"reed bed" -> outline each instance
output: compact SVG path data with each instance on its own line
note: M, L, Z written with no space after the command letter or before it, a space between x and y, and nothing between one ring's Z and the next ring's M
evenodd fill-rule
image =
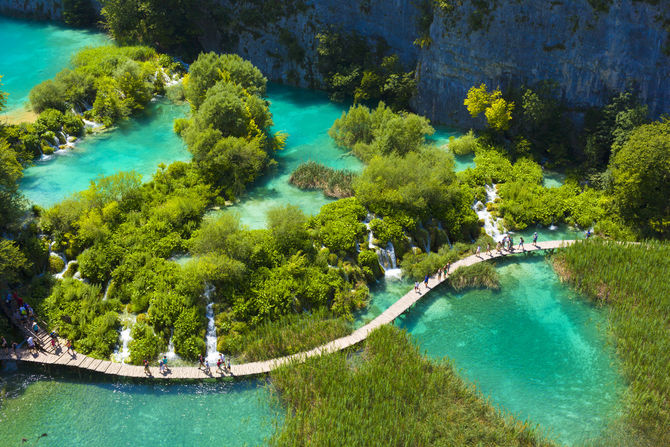
M300 165L293 171L289 180L290 183L302 189L315 190L322 190L327 197L340 198L350 197L354 195L352 183L357 174L347 170L337 170L313 161L308 161Z
M337 446L463 446L548 446L553 444L541 438L537 432L527 424L500 413L481 397L475 389L461 380L450 364L444 362L436 364L422 355L407 333L392 326L385 326L372 333L365 343L362 355L351 355L341 352L310 359L306 363L285 366L273 372L271 378L279 393L279 397L289 408L283 428L271 439L271 445L280 446L328 445Z
M670 244L657 242L630 244L591 240L584 243L572 245L554 256L553 261L556 270L560 277L597 302L608 305L610 312L610 330L616 345L617 352L622 361L624 373L629 383L629 404L624 419L625 424L636 434L628 437L631 445L670 446ZM622 445L622 438L618 438L617 445Z
M479 288L485 288L497 290L500 288L500 281L498 273L494 265L488 262L481 262L483 263L474 264L470 266L460 267L451 274L448 279L449 284L457 291L472 287Z
M276 321L265 323L244 334L234 342L230 344L229 351L241 361L249 362L266 360L305 351L333 340L350 334L352 329L350 322L341 317L335 317L324 311L319 311L312 314L289 314Z

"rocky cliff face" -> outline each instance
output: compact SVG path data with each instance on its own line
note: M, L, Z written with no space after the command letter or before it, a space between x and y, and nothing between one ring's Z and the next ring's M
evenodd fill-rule
M612 94L632 88L649 107L654 116L670 112L670 58L664 51L668 32L663 28L663 19L670 16L670 1L662 0L656 5L634 0L613 0L607 12L596 12L587 0L542 1L482 0L478 2L465 0L448 15L436 9L429 29L421 30L418 24L425 11L421 11L416 0L309 0L307 10L265 25L263 29L252 29L240 34L237 43L231 48L257 65L272 79L312 87L318 85L319 77L315 72L316 46L315 34L325 26L332 25L373 37L382 37L410 68L416 67L418 79L418 94L413 102L414 109L437 122L472 125L462 102L469 87L483 83L493 87L507 88L547 80L557 81L566 102L576 109L606 103ZM280 36L280 30L289 30L305 52L304 60L292 60ZM432 43L420 48L412 42L427 31ZM202 40L208 50L226 47L218 39ZM483 3L490 6L484 13L473 5Z
M613 93L633 88L655 116L670 112L670 58L663 52L667 34L657 16L670 12L670 3L666 1L657 6L629 0L613 1L608 12L594 12L586 0L518 2L502 0L479 30L473 32L462 18L472 15L471 4L459 10L460 18L437 16L429 29L433 44L419 53L419 92L414 102L417 109L432 118L444 121L460 121L466 112L461 103L468 88L483 82L490 86L508 87L548 80L558 81L565 100L577 109L591 105L602 105Z
M62 4L60 0L0 0L0 14L11 16L60 21L62 18Z

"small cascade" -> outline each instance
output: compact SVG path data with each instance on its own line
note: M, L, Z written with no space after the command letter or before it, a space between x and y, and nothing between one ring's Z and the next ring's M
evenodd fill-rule
M430 253L431 241L430 233L428 230L426 233L426 239L424 247L425 249L425 253Z
M389 278L398 279L401 277L401 270L397 266L395 251L393 244L389 241L386 246L386 248L377 247L377 253L380 264L384 269L386 278L389 279Z
M219 356L217 349L217 341L216 328L213 307L213 302L211 301L211 297L215 290L215 287L211 285L207 285L204 292L204 295L207 299L208 303L206 309L206 317L208 321L206 336L206 359L215 363Z
M504 236L500 230L501 224L501 219L495 219L487 209L486 205L480 201L478 201L474 204L473 208L480 220L484 220L485 232L489 235L497 242L502 240ZM495 184L491 185L486 185L487 199L487 203L493 203L497 197L497 193Z
M83 122L85 126L86 127L94 129L98 129L104 126L103 125L103 124L88 120L84 119L82 119Z
M132 327L136 320L136 315L127 315L124 319L124 327L119 333L119 339L121 343L120 347L117 347L113 354L113 359L118 362L123 363L130 357L130 353L129 344L132 340L131 333Z
M167 351L160 356L162 358L164 355L169 361L173 361L179 358L175 351L175 349L173 341L173 334L171 330L171 333L168 346Z
M113 281L110 279L107 284L105 288L105 291L103 297L103 301L106 301L108 298L108 294L111 282Z

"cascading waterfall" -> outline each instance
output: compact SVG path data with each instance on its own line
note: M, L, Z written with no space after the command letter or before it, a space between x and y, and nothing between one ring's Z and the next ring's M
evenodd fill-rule
M113 354L114 360L123 364L130 356L129 342L132 341L131 333L132 327L136 320L136 316L128 314L129 315L124 316L123 321L124 328L119 332L119 339L121 343L121 346L116 348Z
M384 270L386 279L397 279L401 277L401 269L397 268L395 250L393 244L389 241L386 246L386 248L381 248L374 244L374 235L369 222L375 217L369 213L364 222L368 231L368 248L375 251L377 255L379 263Z
M501 219L495 219L487 209L486 205L480 201L477 201L473 207L479 218L479 219L484 221L485 231L489 235L497 242L502 240L504 236L500 230L501 224ZM497 197L496 184L485 185L487 196L487 203L493 203Z
M161 359L164 355L168 360L172 361L179 358L175 351L175 349L173 341L173 331L171 331L168 347L166 352L161 355Z
M385 249L379 248L378 258L382 252L384 257L387 261L388 267L384 266L385 268L385 276L388 280L388 278L399 279L402 273L401 269L397 268L396 258L395 251L393 244L389 241Z
M110 286L112 280L110 279L107 284L105 288L105 291L103 297L103 301L106 301L108 297L108 294Z
M217 349L217 341L216 328L213 307L213 303L211 300L211 296L215 291L215 287L212 285L206 285L204 295L208 302L206 309L206 315L208 322L206 336L206 359L213 363L215 362L219 356Z

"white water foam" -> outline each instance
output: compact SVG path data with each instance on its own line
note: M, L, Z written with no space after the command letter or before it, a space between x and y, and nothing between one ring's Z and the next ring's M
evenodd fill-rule
M495 219L487 209L486 205L480 201L477 201L473 207L479 218L479 219L484 221L485 231L489 235L497 242L502 241L504 234L500 229L502 226L501 219ZM496 184L486 185L487 199L487 203L493 203L497 197Z
M219 358L219 354L217 351L217 341L216 328L213 308L213 304L211 298L215 290L215 287L211 285L207 285L205 289L204 295L207 299L208 302L206 310L206 315L208 322L206 337L206 359L213 363Z

